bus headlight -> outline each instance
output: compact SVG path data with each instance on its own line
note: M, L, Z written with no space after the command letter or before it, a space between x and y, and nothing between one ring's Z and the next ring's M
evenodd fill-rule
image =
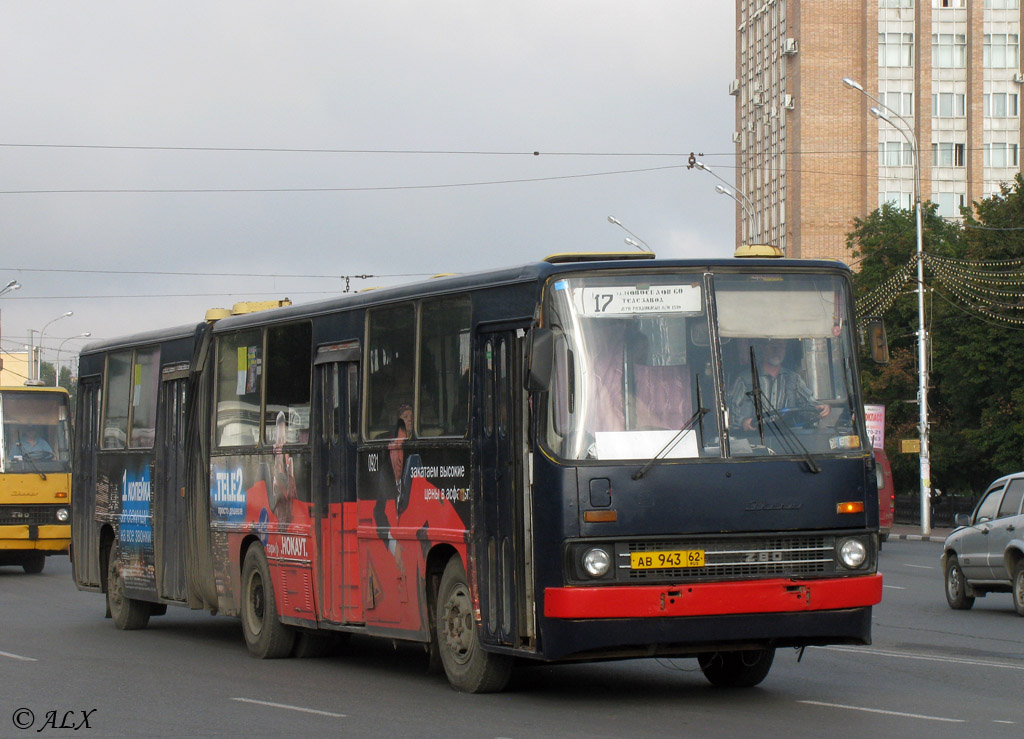
M867 549L863 541L858 538L848 538L841 542L838 550L840 559L843 565L850 569L856 569L862 566L867 558Z
M582 561L584 568L589 575L596 578L600 578L608 572L611 561L610 555L604 549L598 548L591 548L583 554Z
M62 523L66 523L69 519L69 511L65 508L59 508L56 512L56 517L58 521Z

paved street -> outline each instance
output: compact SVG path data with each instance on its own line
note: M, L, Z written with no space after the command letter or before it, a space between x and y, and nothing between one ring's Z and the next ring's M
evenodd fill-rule
M989 595L968 612L952 612L944 602L938 542L894 538L886 544L880 559L886 581L883 602L874 612L874 644L867 648L831 647L807 649L800 662L796 650L781 650L765 683L753 690L717 690L707 684L693 660L637 660L598 664L521 667L505 694L473 696L453 692L441 676L426 674L424 654L413 648L370 639L356 638L344 653L329 659L258 661L248 657L237 620L172 608L143 631L119 633L103 615L103 596L75 591L66 558L51 559L43 576L26 576L17 568L0 568L0 737L51 736L73 733L100 736L269 736L622 737L626 736L815 737L833 733L933 737L1016 737L1024 728L1019 686L1024 682L1024 620L1014 614L1009 594ZM46 724L48 715L57 723L89 720L77 733ZM15 713L20 721L34 720L29 729L15 729Z

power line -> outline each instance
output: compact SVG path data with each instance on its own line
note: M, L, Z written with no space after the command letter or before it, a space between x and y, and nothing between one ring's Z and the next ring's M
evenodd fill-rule
M93 274L136 275L167 276L240 277L295 278L337 279L341 280L360 279L375 279L429 276L434 273L402 273L380 274L342 275L318 274L244 273L212 272L168 271L146 271L83 269L51 268L0 267L0 270L19 272Z
M337 187L277 188L133 188L57 189L3 190L0 194L6 195L57 194L176 194L247 193L251 194L266 193L366 192L385 191L404 191L459 188L542 182L611 176L659 171L683 168L687 165L680 164L647 168L528 178L451 183L416 185Z

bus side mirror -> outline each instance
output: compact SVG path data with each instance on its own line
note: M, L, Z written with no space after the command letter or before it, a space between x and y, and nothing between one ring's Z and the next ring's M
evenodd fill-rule
M538 327L531 330L529 336L527 354L527 366L525 376L525 385L527 390L531 392L540 392L548 390L551 386L554 355L554 334L552 330Z
M882 364L889 364L889 353L885 327L883 319L879 318L868 318L866 331L868 344L871 357L875 363Z

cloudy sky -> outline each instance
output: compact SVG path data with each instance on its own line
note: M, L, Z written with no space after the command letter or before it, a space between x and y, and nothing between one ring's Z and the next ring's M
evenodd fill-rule
M50 320L74 311L45 329L44 359L52 362L59 342L87 331L102 338L201 320L204 310L244 300L288 297L298 304L344 291L346 275L375 275L350 281L351 289L409 281L440 272L466 272L533 261L560 251L629 249L607 216L614 215L664 257L725 257L733 253L733 201L714 192L715 178L685 166L691 150L732 181L733 100L726 92L734 73L733 3L690 0L467 0L279 1L0 0L0 288L16 278L23 287L0 298L3 349L17 352ZM85 342L65 342L65 353Z

